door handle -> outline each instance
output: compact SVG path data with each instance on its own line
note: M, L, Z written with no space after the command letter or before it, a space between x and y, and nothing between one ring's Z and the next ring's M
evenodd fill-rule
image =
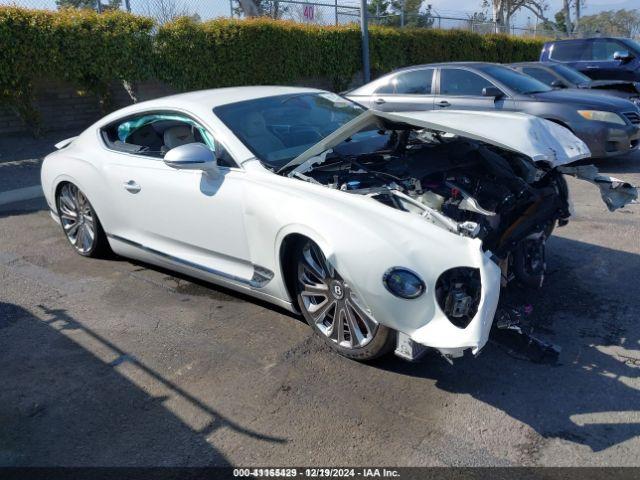
M140 192L141 188L141 187L138 183L133 180L129 180L129 181L124 183L124 188L128 191L132 193L136 193Z
M374 98L374 103L380 105L386 103L386 101L382 98L376 98L375 100Z
M451 105L448 101L444 100L437 103L440 107L445 108L451 106Z

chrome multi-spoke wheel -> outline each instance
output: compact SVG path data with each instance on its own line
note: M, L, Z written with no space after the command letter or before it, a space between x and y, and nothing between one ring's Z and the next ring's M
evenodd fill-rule
M103 234L94 210L84 194L74 185L70 183L66 183L60 189L57 196L57 206L61 224L68 240L78 253L85 256L92 256L96 251L100 245L100 241Z
M353 358L372 358L381 354L387 343L388 329L380 326L349 285L328 261L318 246L309 240L301 247L298 258L297 271L299 305L306 319L328 342L342 353ZM363 353L363 349L371 344L381 330L383 330L384 341ZM359 355L350 355L348 351L361 351Z

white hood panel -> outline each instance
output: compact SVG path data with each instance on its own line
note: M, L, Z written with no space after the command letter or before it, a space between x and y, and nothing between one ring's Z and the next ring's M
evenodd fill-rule
M369 110L343 126L291 161L285 168L292 165L300 165L327 150L337 145L365 127L381 118L414 126L453 134L477 140L525 155L536 162L544 161L555 167L571 163L581 159L588 158L591 154L587 146L568 129L550 121L522 113L483 111L438 111L384 112Z
M521 113L482 111L427 111L425 112L379 112L379 116L398 122L403 122L435 130L439 130L474 139L523 154L535 161L544 161L554 166L564 165L581 159L588 158L591 154L586 144L565 127L541 118Z

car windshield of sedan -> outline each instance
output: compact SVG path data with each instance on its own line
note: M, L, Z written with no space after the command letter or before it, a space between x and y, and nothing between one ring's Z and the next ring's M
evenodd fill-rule
M554 64L550 66L550 68L567 80L574 84L579 85L587 85L592 81L589 77L574 69L560 64Z
M633 51L631 53L635 56L637 56L640 52L640 42L637 41L632 39L626 38L621 40Z
M280 95L228 104L214 108L214 112L220 119L244 144L253 154L267 166L275 169L280 168L325 137L365 111L363 107L333 93L323 92Z
M483 65L476 68L489 75L519 94L529 94L546 92L554 90L540 81L529 76L521 73L511 68L495 65Z

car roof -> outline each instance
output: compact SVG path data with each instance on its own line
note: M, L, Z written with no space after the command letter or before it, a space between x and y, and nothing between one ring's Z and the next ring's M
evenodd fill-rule
M324 91L316 89L303 87L269 86L244 86L242 87L232 87L194 91L172 95L144 102L141 102L136 105L153 108L156 103L164 106L173 105L178 106L186 104L204 106L210 110L219 106L244 101L280 95L304 93L319 93Z
M326 93L325 91L312 88L300 87L272 86L244 86L242 87L232 87L202 90L171 95L133 104L113 112L99 120L97 124L104 125L127 116L150 110L160 110L169 109L184 110L201 117L209 116L213 108L233 103L281 95L307 93Z
M601 40L624 40L628 38L624 37L602 36L604 37L589 37L574 39L568 39L554 40L546 42L546 45L557 43L568 42L584 41L600 39Z
M527 61L529 62L519 62L508 64L511 66L550 66L551 62L531 61Z
M471 67L475 67L483 65L503 65L498 63L492 62L468 61L461 61L457 62L442 62L438 63L422 64L404 67L390 72L391 73L395 73L403 71L416 69L421 68L433 68L450 66Z

